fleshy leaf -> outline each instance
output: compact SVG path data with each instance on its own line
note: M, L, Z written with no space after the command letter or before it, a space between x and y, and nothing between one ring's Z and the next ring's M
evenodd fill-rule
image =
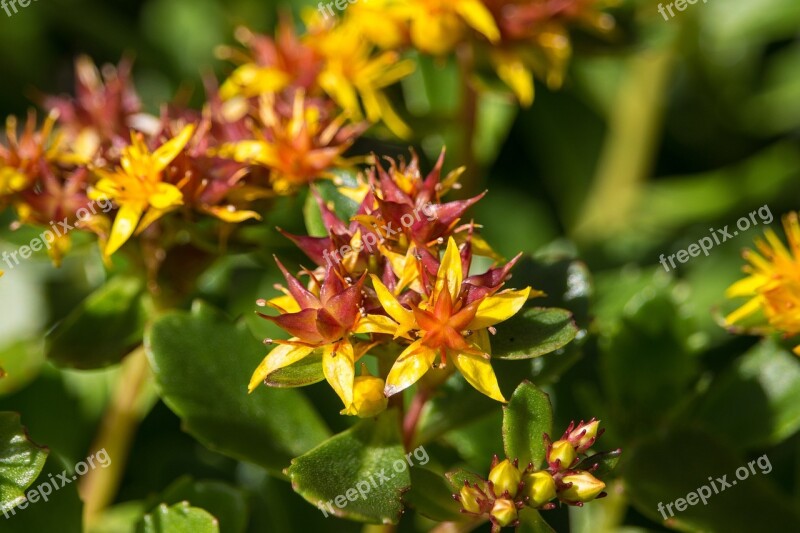
M162 503L155 511L144 517L137 527L137 533L219 533L219 524L217 519L203 509L189 506L188 502L183 502L169 507Z
M322 366L322 355L319 353L312 353L301 360L286 367L274 371L268 375L265 382L268 386L281 388L300 387L317 383L325 379Z
M25 491L34 482L44 466L49 452L47 448L38 446L29 439L25 429L21 424L19 414L11 412L1 412L0 417L0 506L4 510L12 509L25 501Z
M601 452L588 457L579 463L575 468L578 470L589 470L596 467L596 470L591 470L594 476L602 479L613 472L622 454L622 449L618 449L607 452Z
M118 276L113 278L94 292L62 321L54 329L47 338L46 356L58 365L82 369L93 369L115 364L134 348L141 343L145 325L151 306L144 292L143 281L134 278Z
M402 510L401 495L411 484L409 469L400 436L398 414L396 410L386 411L376 419L365 419L355 426L331 438L309 452L293 460L286 472L290 477L294 489L309 502L327 513L354 520L373 523L398 523Z
M549 353L562 347L574 339L578 330L569 311L556 308L541 308L537 307L527 309L496 326L497 333L491 337L492 356L501 359L526 359L540 356Z
M403 500L421 514L433 520L441 522L466 520L466 516L460 512L460 505L451 496L459 491L454 491L444 476L422 467L415 467L410 470L412 489L403 495Z
M543 440L543 433L551 434L553 419L552 407L548 395L528 381L524 381L514 392L508 404L504 409L503 424L503 434L504 450L507 457L519 459L520 466L527 465L530 461L537 469L545 459L545 448Z
M290 460L316 446L329 436L329 431L307 398L300 391L259 387L248 396L247 387L251 374L264 356L264 346L254 338L243 323L235 324L209 305L197 302L191 312L175 312L164 315L153 325L146 337L147 354L156 377L156 385L164 402L183 420L183 428L207 447L238 459L254 462L276 473L289 464Z

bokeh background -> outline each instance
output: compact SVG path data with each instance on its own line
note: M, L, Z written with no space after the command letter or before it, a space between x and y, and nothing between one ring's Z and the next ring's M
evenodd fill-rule
M730 473L746 459L767 453L775 470L732 495L719 495L700 511L708 531L770 531L775 525L791 529L800 499L800 366L786 353L758 358L757 338L731 335L720 326L720 315L733 307L723 297L725 288L741 276L741 252L764 228L755 227L667 274L658 263L660 253L669 255L767 204L777 229L781 215L798 207L800 178L800 4L795 0L713 0L693 5L667 22L657 13L658 2L628 0L614 8L620 31L608 41L579 33L564 88L554 92L538 82L533 107L520 110L492 86L481 100L474 172L490 192L472 213L485 227L484 234L502 254L549 252L580 258L592 273L585 285L573 283L574 303L585 311L589 340L549 365L536 360L516 377L532 378L552 392L559 428L573 418L600 416L608 428L604 448L622 447L629 454L618 489L626 494L579 510L556 510L546 516L558 531L663 531L653 502L683 497L682 472ZM243 0L38 0L9 18L0 10L0 115L24 115L44 95L72 91L74 57L85 53L100 63L116 63L125 53L135 58L134 78L147 111L175 97L198 104L203 100L201 75L230 73L231 65L214 58L214 47L232 41L237 24L270 33L282 8L295 14L311 3ZM43 335L105 279L95 244L87 241L56 271L42 253L0 281L0 362L21 369L21 379L1 384L0 409L21 411L35 441L46 442L69 465L85 457L118 369L86 372L58 369L43 361ZM322 516L288 488L258 468L210 452L180 430L180 419L158 401L136 436L117 502L125 502L108 521L111 532L165 491L181 495L180 476L211 481L200 496L223 503L224 531L358 531L363 526ZM443 144L448 144L448 166L458 166L465 157L458 141L458 72L451 62L420 59L420 69L391 93L416 129L413 142L428 168ZM274 253L301 259L276 232L265 233L262 253L230 258L207 274L200 295L236 315L244 315L256 337L275 333L252 315L254 299L268 295L277 276L268 258ZM492 453L500 451L497 414L479 413L437 448L482 473ZM301 198L279 202L268 224L302 232ZM11 250L38 232L26 229L11 232L12 213L0 213L0 248ZM75 493L35 510L71 523L80 512ZM374 139L357 144L355 152L407 153L403 143ZM432 524L417 517L404 521L401 530L428 530ZM309 394L320 405L334 401L331 392L313 386ZM324 416L334 430L344 429L348 421L335 414Z

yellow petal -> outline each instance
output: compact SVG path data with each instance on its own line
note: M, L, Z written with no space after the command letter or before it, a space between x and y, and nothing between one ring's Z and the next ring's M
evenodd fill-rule
M355 375L355 357L353 348L349 341L345 340L340 342L326 345L323 352L323 372L328 382L343 402L346 409L353 403L353 386Z
M389 317L381 315L367 315L367 316L360 318L356 326L353 331L355 333L379 333L395 335L398 329L398 325Z
M520 290L512 290L506 291L484 298L479 305L475 317L467 328L475 330L489 327L506 320L518 312L529 298L531 287Z
M251 97L266 93L271 93L279 91L289 83L289 75L278 69L267 67L261 67L252 63L247 63L237 68L221 86L219 94L224 101L240 94L246 97Z
M217 152L220 157L231 159L243 163L257 163L266 166L278 166L280 163L276 152L275 147L263 141L253 140L223 144Z
M138 224L142 214L142 209L134 206L124 205L120 208L115 218L105 250L104 255L110 256L114 253L128 240L135 230Z
M452 359L456 367L470 384L479 391L493 399L502 402L506 401L500 390L495 373L489 360L478 355L458 353Z
M156 191L149 195L148 202L150 205L157 209L167 209L171 207L180 206L183 202L183 196L179 189L174 185L167 183L158 183L156 186Z
M402 336L406 334L415 324L415 320L413 312L403 307L395 297L376 275L371 274L374 289L381 304L385 311L398 323L395 337Z
M386 380L385 395L389 397L403 390L417 382L431 367L436 357L436 352L427 347L422 345L422 339L419 339L407 347L400 355L394 364L388 375Z
M755 313L761 308L761 297L755 297L725 317L725 321L726 325L730 326Z
M157 171L162 171L184 148L194 133L195 127L193 124L189 124L174 138L168 141L154 151L152 157Z
M447 247L440 264L434 289L432 296L432 300L436 300L443 289L445 280L447 280L447 288L453 301L457 300L460 290L461 284L463 279L461 259L458 247L453 237L449 237Z
M257 212L248 210L232 210L225 206L210 206L203 209L203 210L225 222L234 223L239 223L250 219L261 220L261 216Z
M756 274L739 280L728 287L725 292L725 296L728 298L732 298L746 296L751 296L755 294L758 288L762 287L768 280L765 276Z
M283 313L293 313L300 312L301 308L295 299L289 294L285 294L285 295L273 298L267 301L267 305L277 309Z
M314 349L304 346L286 345L278 345L267 355L254 372L252 376L247 390L251 392L263 382L272 372L290 365L302 359L311 353Z
M535 90L531 72L520 59L508 56L504 56L496 59L495 64L495 68L499 78L510 87L523 107L528 107L533 103Z
M456 3L456 10L469 25L488 38L490 42L495 43L500 40L500 32L490 11L478 0L462 0Z

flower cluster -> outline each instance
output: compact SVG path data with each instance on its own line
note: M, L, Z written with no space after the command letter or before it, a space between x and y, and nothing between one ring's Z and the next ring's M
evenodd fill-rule
M498 457L494 456L488 480L479 480L471 483L466 479L459 493L452 496L462 505L462 512L487 518L493 523L493 533L502 527L518 525L518 513L526 507L545 510L555 508L554 498L567 505L581 506L585 503L604 496L605 484L591 473L598 469L598 463L594 460L598 455L586 457L587 452L604 430L599 430L599 421L593 418L589 422L571 423L561 439L551 443L547 435L543 436L546 447L546 467L538 471L531 462L521 470L516 459L499 461Z
M575 22L606 31L614 27L612 18L598 10L602 2L591 0L378 0L354 4L339 19L321 9L306 13L304 33L298 36L290 19L282 19L273 38L240 27L235 35L244 47L220 46L218 55L238 65L218 88L215 80L206 80L206 102L200 112L175 103L163 106L158 116L145 113L131 79L131 62L123 60L118 67L105 66L101 72L86 58L77 59L75 97L46 97L42 102L47 117L39 129L32 113L20 135L14 117L7 119L7 144L0 144L0 207L13 206L21 223L46 225L56 220L77 223L76 212L96 201L113 202L113 210L81 220L80 229L97 234L106 260L134 236L156 236L149 263L162 259L164 250L188 238L202 244L225 241L234 224L260 219L272 196L290 194L320 178L332 178L335 170L365 161L343 155L371 124L383 123L396 137L410 137L411 130L392 105L386 89L414 71L409 49L442 57L466 44L489 45L486 53L469 54L487 59L524 105L533 99L532 70L545 77L551 85L559 85L570 49L566 26ZM62 235L48 249L56 264L70 247L70 236ZM412 234L430 230L442 234L441 228L430 225ZM482 66L473 64L471 72L479 72ZM453 305L460 295L452 293Z
M773 230L769 229L765 232L766 240L760 239L756 240L757 251L745 250L742 257L750 263L744 269L748 276L736 282L727 289L726 296L730 298L746 297L750 300L724 318L728 327L734 327L750 319L756 322L758 327L751 328L760 333L776 332L790 338L800 333L800 224L797 213L792 212L784 216L783 223L789 244L788 250ZM795 354L800 355L800 345L794 348Z
M43 225L56 221L76 222L76 213L96 201L113 202L113 212L98 214L80 221L80 228L98 234L106 259L133 236L145 233L170 212L182 213L152 232L158 235L162 249L182 231L194 235L201 216L219 222L208 231L221 236L227 235L226 226L258 218L268 198L293 192L315 179L332 176L330 169L348 165L341 155L366 128L361 124L351 124L337 113L333 101L307 98L301 88L292 92L290 100L280 99L269 93L259 95L253 106L242 112L224 103L211 80L207 83L208 101L200 113L177 105L165 106L159 117L144 113L131 80L131 64L125 60L116 68L107 65L101 73L86 57L76 61L76 97L47 97L43 103L49 114L39 130L33 113L19 137L15 118L7 119L7 145L0 144L0 206L13 205L21 222ZM56 264L69 247L70 236L63 235L48 249Z
M568 27L577 26L603 34L610 34L615 28L615 19L601 10L617 2L604 0L371 0L350 5L337 25L322 2L318 5L320 17L314 17L313 27L325 27L329 31L358 34L383 50L398 51L413 48L423 53L441 57L470 45L479 47L474 56L488 59L487 64L514 93L522 105L529 105L533 102L534 88L532 77L534 73L546 81L553 88L560 86L571 51Z
M475 224L461 221L466 210L482 196L444 203L441 196L454 187L463 168L441 177L444 151L433 170L423 177L415 154L408 164L391 161L388 169L376 164L361 178L357 187L341 188L341 194L360 201L350 220L341 220L317 193L317 203L329 235L320 238L287 234L317 267L299 273L308 280L305 284L278 263L286 281L282 296L257 302L276 311L278 315L261 315L292 335L288 340L266 340L276 344L252 376L250 391L274 374L313 354L321 355L321 371L345 405L343 413L371 417L386 406L385 400L425 378L423 386L432 386L449 376L454 366L475 389L498 401L505 401L490 361L492 327L518 312L529 298L543 294L528 287L518 290L503 288L517 257L505 264L493 266L481 274L471 274L473 255L497 256L475 232ZM377 357L380 369L389 369L378 376L355 377L355 363L367 354Z

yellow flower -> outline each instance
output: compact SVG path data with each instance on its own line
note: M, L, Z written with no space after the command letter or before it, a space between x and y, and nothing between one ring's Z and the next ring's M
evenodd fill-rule
M726 292L727 298L748 297L748 301L725 318L726 325L732 326L759 313L767 322L769 329L790 336L800 334L800 226L797 213L792 212L784 216L783 223L788 240L790 251L786 248L774 231L769 229L764 232L766 240L756 239L757 251L745 250L743 256L750 264L743 268L749 276L731 285ZM800 345L793 350L800 356Z
M315 24L312 20L307 42L325 59L324 66L317 79L319 86L346 112L357 120L362 118L362 104L368 121L375 123L383 121L390 130L399 137L405 138L410 136L410 130L394 110L383 90L411 73L414 69L414 63L409 60L401 60L397 51L388 51L380 52L376 55L372 53L374 47L365 39L360 29L352 24L342 24L334 26Z
M472 28L484 36L492 43L497 43L500 38L500 32L492 15L483 3L478 0L410 0L405 2L410 20L410 36L415 47L424 52L439 55L445 54L452 50L464 37L468 28Z
M509 290L486 296L467 303L465 290L462 285L463 277L461 257L455 241L451 236L439 267L436 280L428 300L411 310L404 307L391 292L374 276L373 283L382 306L395 323L393 328L380 332L404 336L411 332L418 337L401 353L387 376L385 394L390 397L417 382L433 366L436 356L440 356L440 367L446 367L448 356L467 381L479 391L498 401L506 401L500 391L494 371L490 363L490 347L487 328L508 319L521 309L531 292L531 287L520 290Z
M328 269L322 282L313 277L308 289L278 262L289 288L282 289L284 295L262 303L280 312L278 316L259 315L276 324L293 336L287 340L270 340L279 345L269 353L253 373L249 386L250 393L272 373L295 363L314 353L322 354L322 367L325 378L341 399L348 414L357 414L360 408L371 412L376 407L373 403L375 399L369 390L375 385L365 380L357 381L355 377L355 364L366 352L370 344L351 340L351 334L369 332L370 328L360 313L363 278L352 284L345 284L332 268ZM361 402L353 408L353 402Z
M90 192L90 198L97 200L112 199L119 208L104 252L104 256L110 256L122 246L135 232L141 232L165 214L183 204L182 194L176 186L162 181L162 173L184 148L194 133L194 125L187 125L176 137L166 142L153 152L149 151L141 134L131 133L132 144L123 149L121 157L121 167L114 172L108 172L101 169L94 170L101 178Z
M282 116L277 110L275 96L271 94L263 94L260 100L259 115L264 128L254 132L256 139L223 144L216 152L220 157L233 159L237 162L260 165L270 169L270 183L277 194L289 194L318 178L334 178L331 168L346 166L350 163L341 156L353 143L356 137L366 128L366 124L348 124L344 115L331 119L324 117L325 112L312 102L307 103L303 90L295 92L291 116Z
M401 48L407 41L407 25L402 13L398 12L397 5L403 3L397 0L370 0L368 1L358 1L350 6L346 11L343 24L347 24L357 27L364 36L381 48L388 50Z

